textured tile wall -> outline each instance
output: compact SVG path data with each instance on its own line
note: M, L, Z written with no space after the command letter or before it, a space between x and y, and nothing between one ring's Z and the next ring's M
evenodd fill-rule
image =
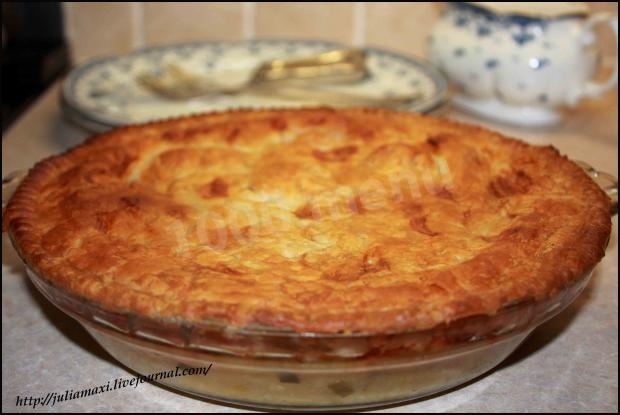
M333 40L351 44L354 22L353 15L354 3L343 3L335 2L325 3L321 2L311 3L294 2L296 3L257 3L255 15L256 27L256 37L265 38L295 38L306 39L315 38L325 40Z
M343 2L290 3L251 2L223 3L157 3L153 2L107 3L69 3L64 3L66 34L72 49L73 60L77 63L101 54L125 53L135 48L147 46L201 40L230 40L254 38L286 38L334 40L350 45L370 45L386 47L404 52L421 55L425 54L425 39L438 13L439 6L431 3L373 3Z
M68 2L63 4L67 39L72 47L73 60L77 63L98 55L124 53L144 46L203 40L230 40L254 38L310 38L335 40L346 44L360 46L366 45L383 47L410 54L425 56L426 39L442 7L436 3L366 3L362 2L272 3L239 2L235 3L172 3L139 2L119 3L80 3ZM618 3L597 2L590 4L595 11L607 11L618 14ZM613 35L608 31L600 29L601 35L606 44L604 51L613 54L614 48Z
M76 63L92 56L125 53L130 51L137 46L134 31L135 23L133 18L135 5L130 3L122 3L103 2L99 3L67 3L63 5L65 33L66 37L71 47L73 59Z
M231 2L227 3L214 3L146 3L141 6L142 20L145 45L152 45L190 41L208 40L236 40L242 38L243 26L243 4Z

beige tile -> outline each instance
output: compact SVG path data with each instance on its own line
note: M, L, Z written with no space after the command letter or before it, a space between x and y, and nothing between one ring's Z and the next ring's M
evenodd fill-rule
M593 11L598 12L598 11L614 13L616 16L618 13L618 3L616 2L589 2L589 5Z
M274 3L266 2L256 4L256 36L260 38L288 38L334 40L348 44L352 43L353 29L353 3L326 3L322 2L308 3Z
M132 3L113 3L109 2L93 3L67 2L63 4L63 9L66 36L71 48L73 62L77 63L94 56L125 53L131 50L134 44L132 25Z
M400 3L386 2L384 3L366 3L366 44L372 46L378 46L413 55L426 56L426 40L431 31L434 24L439 15L440 8L437 4L429 3Z
M222 3L218 2L202 3L183 3L179 2L167 3L157 3L149 2L143 4L144 10L145 40L147 45L176 43L188 41L213 40L234 40L242 38L243 30L243 3Z

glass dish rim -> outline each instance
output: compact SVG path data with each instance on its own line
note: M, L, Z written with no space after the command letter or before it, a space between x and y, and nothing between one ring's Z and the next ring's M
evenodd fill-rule
M22 253L10 227L8 234L11 242L27 271L29 278L44 297L66 314L78 320L83 319L93 324L127 335L152 342L162 341L143 331L144 327L158 328L165 330L175 329L183 332L189 329L217 330L227 335L237 335L253 338L265 337L270 338L280 338L340 340L370 339L380 337L427 335L444 329L458 330L461 325L466 325L473 320L479 320L481 324L490 324L495 320L503 319L507 313L530 314L530 319L497 336L502 336L533 329L554 316L571 304L587 284L596 264L572 282L563 286L550 296L540 299L528 298L502 307L494 315L474 315L438 325L428 329L413 329L379 332L353 332L347 333L303 332L258 326L235 327L227 324L223 321L210 320L198 321L189 321L176 318L155 318L141 315L131 312L109 310L94 301L77 295L56 285L30 265ZM127 322L125 329L109 322L101 316L113 316L118 320ZM163 341L181 348L197 349L190 344L180 344ZM566 297L568 292L576 288L578 292L567 301L561 301ZM48 290L54 290L54 294L64 297L61 305L57 298L52 298ZM552 307L551 313L545 311L545 306L560 301ZM469 344L474 341L482 339L466 339L461 344ZM68 306L73 303L74 307Z

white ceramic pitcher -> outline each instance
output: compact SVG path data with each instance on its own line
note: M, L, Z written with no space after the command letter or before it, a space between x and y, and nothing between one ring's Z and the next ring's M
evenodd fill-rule
M585 3L519 3L460 2L447 4L429 39L429 57L460 89L453 101L456 105L473 112L502 121L524 125L546 125L558 122L563 117L559 107L576 105L582 97L595 97L614 87L617 82L617 59L612 73L606 81L598 83L591 80L597 69L600 58L593 27L600 24L607 24L615 33L617 56L617 18L606 14L591 14Z

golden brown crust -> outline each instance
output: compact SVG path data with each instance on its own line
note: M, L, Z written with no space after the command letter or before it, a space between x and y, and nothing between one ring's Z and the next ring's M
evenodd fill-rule
M550 147L537 147L476 127L430 117L381 110L320 108L297 110L243 110L197 116L122 128L96 137L66 153L38 163L17 190L5 212L3 227L11 231L24 259L52 283L111 310L190 321L217 319L239 327L256 324L298 331L335 332L378 332L428 328L474 315L492 315L502 307L522 301L547 298L583 275L601 259L610 233L609 199L579 167Z

